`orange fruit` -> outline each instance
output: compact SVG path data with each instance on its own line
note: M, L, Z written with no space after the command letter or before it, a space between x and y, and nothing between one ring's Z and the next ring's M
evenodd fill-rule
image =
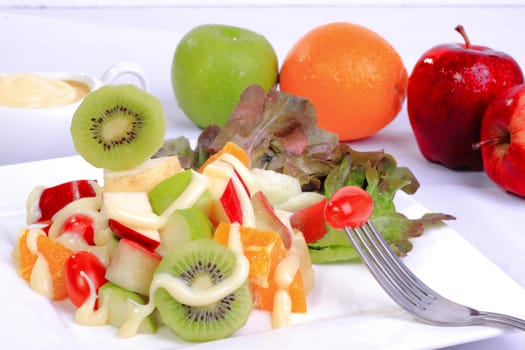
M64 266L66 260L73 252L58 242L51 239L43 233L36 235L36 252L32 251L28 245L28 236L32 230L26 228L20 232L17 245L18 251L18 270L21 277L30 283L33 267L35 266L39 253L46 260L52 281L52 300L62 300L67 298L67 292L65 286Z
M344 22L335 22L317 27L304 35L289 51L281 68L279 82L281 91L309 99L316 109L318 124L321 128L338 134L340 141L349 141L365 138L382 129L394 119L400 111L405 99L408 77L406 69L399 54L387 40L368 28L355 24Z
M21 277L25 280L29 282L32 270L35 263L37 259L37 255L32 253L27 244L27 237L29 233L29 229L25 229L20 232L17 243L18 272Z
M199 168L199 172L202 172L205 167L209 164L218 159L225 153L231 154L239 160L241 161L241 163L249 168L250 160L248 153L242 148L233 142L228 141L219 151L209 157Z
M240 235L243 248L243 252L250 264L249 279L250 287L255 307L261 310L269 311L273 311L273 304L275 293L279 290L277 284L274 279L273 275L280 261L286 256L287 252L278 233L270 230L262 230L244 226L240 226ZM297 271L292 282L287 290L290 295L292 302L292 312L298 312L302 313L306 312L306 296L300 271ZM223 222L218 225L214 234L214 239L224 246L228 246L229 235L231 224Z

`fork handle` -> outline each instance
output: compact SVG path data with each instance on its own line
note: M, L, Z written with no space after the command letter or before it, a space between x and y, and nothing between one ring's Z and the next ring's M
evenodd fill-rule
M473 318L481 324L489 324L509 326L525 331L525 320L512 316L498 313L488 312L478 312L480 313Z

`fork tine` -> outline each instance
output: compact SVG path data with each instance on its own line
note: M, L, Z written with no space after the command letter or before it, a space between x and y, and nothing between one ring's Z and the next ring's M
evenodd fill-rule
M347 229L347 233L354 247L374 276L390 296L403 307L410 311L416 308L425 308L428 304L428 298L435 299L432 290L419 286L422 284L417 278L399 259L391 249L384 239L370 222L359 228Z
M423 296L428 297L432 299L436 299L437 294L419 279L400 259L394 252L384 238L376 229L372 222L368 221L365 225L368 229L365 229L364 231L372 245L381 255L384 261L391 267L391 271L395 273L406 285L416 289L418 293L416 293L419 298Z
M345 228L346 233L355 249L365 265L368 268L372 275L390 296L390 297L404 308L409 310L412 306L407 300L406 292L398 288L396 284L392 279L385 269L385 264L380 263L377 256L373 254L367 244L363 240L362 234L358 230L357 228Z

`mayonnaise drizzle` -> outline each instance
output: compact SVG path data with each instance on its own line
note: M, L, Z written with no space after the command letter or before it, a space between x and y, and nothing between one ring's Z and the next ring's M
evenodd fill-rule
M231 154L227 153L224 153L218 158L228 163L233 166L243 182L246 186L248 190L250 196L257 192L260 188L256 178L250 170L237 158Z
M78 308L75 314L75 320L80 324L90 326L97 326L106 325L108 318L108 310L109 308L107 304L110 298L106 298L106 305L99 305L99 309L95 310L95 304L97 300L97 294L96 289L92 280L84 271L80 271L80 275L87 283L89 287L90 293L88 297L84 303Z
M272 315L272 326L276 328L288 325L292 311L291 306L291 299L288 290L301 266L301 259L303 247L301 239L300 233L296 233L292 235L292 241L291 246L288 251L287 256L280 261L274 273L274 278L276 283L280 289L276 293L274 296L274 307Z
M178 278L168 273L164 273L156 274L152 284L152 288L156 289L161 287L167 290L170 295L179 302L187 305L196 307L208 305L222 299L232 293L242 285L247 280L249 269L249 265L248 261L244 255L237 255L236 263L231 275L230 275L223 280L207 289L201 290L193 288Z
M45 235L44 231L37 229L30 229L26 237L26 245L32 254L37 255L37 259L33 267L31 272L29 284L32 290L51 299L54 293L52 277L49 271L48 263L44 256L38 251L38 240L40 235Z
M41 185L33 188L33 189L30 193L27 198L26 205L26 223L29 225L37 221L41 216L41 212L39 206L39 201L45 186Z

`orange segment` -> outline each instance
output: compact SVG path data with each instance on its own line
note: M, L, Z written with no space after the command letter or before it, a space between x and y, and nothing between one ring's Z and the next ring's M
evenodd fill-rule
M223 146L223 148L216 153L211 156L203 163L199 169L199 172L202 172L205 167L209 164L221 157L222 154L227 153L232 155L238 159L247 167L249 167L250 159L248 153L242 148L233 142L229 141Z
M287 253L278 234L272 231L265 231L243 226L240 226L240 234L243 247L243 252L250 264L250 269L249 276L250 282L258 285L262 287L268 287L270 274L276 266L276 262L280 261ZM217 227L214 235L214 239L223 245L228 246L229 233L231 225L225 222L221 222Z
M240 235L243 248L243 252L250 264L250 270L249 274L250 286L255 307L262 310L271 311L273 310L274 295L279 288L274 280L273 275L280 261L287 255L287 251L283 244L279 234L273 231L240 226ZM306 312L306 297L300 273L298 270L288 290L292 300L292 312ZM217 227L214 235L214 239L224 246L228 246L229 233L231 225L222 221Z
M252 284L250 286L255 305L261 310L272 311L273 307L274 296L278 288L274 280L270 280L269 286L266 288ZM294 275L294 279L288 289L288 292L292 301L292 313L305 313L307 309L306 297L301 276L299 272Z
M58 242L53 240L44 234L38 234L36 241L37 252L33 252L28 245L28 238L31 230L25 228L19 236L18 245L18 255L19 261L18 270L22 278L29 282L31 278L31 274L39 253L46 260L52 281L53 295L51 300L62 300L68 297L65 286L64 266L66 260L73 252Z
M28 282L30 281L30 278L33 267L37 259L37 255L32 253L26 243L28 234L29 234L29 229L26 228L21 231L18 237L17 245L18 261L18 270L19 274L22 278Z

